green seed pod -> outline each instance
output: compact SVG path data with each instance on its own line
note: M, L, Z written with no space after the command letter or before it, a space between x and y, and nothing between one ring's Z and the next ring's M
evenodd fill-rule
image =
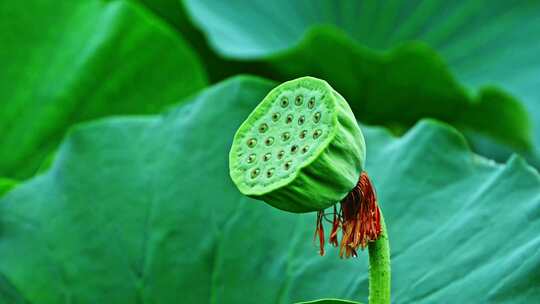
M327 82L313 77L302 77L279 85L270 92L248 117L236 132L229 156L230 176L240 191L247 196L262 200L277 208L292 212L307 212L321 210L340 202L357 184L364 165L365 155L365 145L363 136L348 103Z

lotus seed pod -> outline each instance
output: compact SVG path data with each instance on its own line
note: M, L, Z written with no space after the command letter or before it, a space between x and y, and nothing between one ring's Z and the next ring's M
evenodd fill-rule
M355 117L345 99L339 94L325 81L311 77L304 77L280 84L269 93L241 125L235 135L229 156L230 176L242 194L264 201L277 208L292 212L302 212L319 211L336 204L345 198L358 183L364 166L365 154L364 138L357 124Z

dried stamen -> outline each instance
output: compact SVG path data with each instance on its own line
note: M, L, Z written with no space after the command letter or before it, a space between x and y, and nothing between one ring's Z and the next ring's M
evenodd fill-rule
M373 187L367 174L363 171L358 182L358 183L340 203L341 207L338 213L337 208L334 204L332 227L329 240L330 244L337 247L339 242L337 236L340 227L342 231L342 236L339 255L343 258L356 257L358 248L365 249L369 242L377 240L380 236L382 232L380 220L380 212ZM324 215L324 211L318 211L316 232L315 236L319 235L320 247L321 256L324 254L324 237L322 221Z
M338 245L338 239L337 235L340 227L341 222L340 221L340 214L338 214L336 204L332 207L334 208L332 225L332 229L330 235L329 241L332 246L337 247Z
M319 252L322 257L325 253L324 248L324 231L322 221L324 214L324 213L321 209L317 214L316 231L315 229L314 241L314 243L318 235L319 239L319 244L320 252Z

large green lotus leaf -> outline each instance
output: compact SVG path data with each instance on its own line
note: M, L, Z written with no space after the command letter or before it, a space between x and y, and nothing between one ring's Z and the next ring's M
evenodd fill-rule
M308 74L327 79L352 102L370 105L356 112L362 121L368 119L380 124L408 127L411 119L417 120L427 116L445 120L470 133L471 138L476 139L476 133L489 136L491 140L474 140L475 146L480 152L505 160L509 153L501 150L500 142L526 154L534 161L532 146L532 124L521 103L516 103L509 95L488 87L487 91L498 93L485 95L486 85L497 85L525 103L536 124L536 145L540 148L540 89L540 62L537 55L540 51L540 46L532 37L540 36L540 1L331 1L327 0L305 1L230 1L222 2L185 0L186 7L196 23L206 34L215 50L226 57L242 60L264 60L273 70L272 77L283 79ZM418 46L417 40L431 47ZM436 50L442 57L436 56L431 48Z
M255 74L266 75L266 67L250 62L242 62L234 60L228 60L215 53L209 46L203 33L194 25L181 0L132 0L143 5L157 17L161 18L175 28L189 43L196 51L199 56L204 59L204 67L207 72L208 76L212 82L217 82L233 75L249 73Z
M29 1L1 1L0 9L0 89L2 102L0 116L0 176L24 178L35 173L41 162L56 146L68 127L74 123L107 115L157 113L165 106L195 92L206 84L205 73L192 49L166 24L135 4L125 1L56 1L33 0Z
M68 303L197 303L288 303L326 298L338 298L365 302L367 298L367 254L363 252L358 259L340 260L337 251L329 248L326 256L320 257L313 241L315 215L287 213L241 195L229 179L227 159L234 132L254 107L275 84L255 78L242 76L218 84L162 116L108 119L76 127L65 139L50 170L20 185L5 195L0 203L0 294L6 303ZM506 164L497 164L471 153L461 135L448 126L432 121L422 121L400 138L395 138L382 128L364 128L368 147L367 168L376 186L389 229L392 253L394 303L455 303L480 302L529 303L540 301L539 283L540 247L540 175L516 156Z

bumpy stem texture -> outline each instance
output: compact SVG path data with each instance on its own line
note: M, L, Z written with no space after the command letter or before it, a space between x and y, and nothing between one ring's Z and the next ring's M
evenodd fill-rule
M374 242L370 242L368 246L369 256L369 304L387 304L391 302L391 277L390 254L389 242L385 223L381 211L381 221L382 233L378 240Z

